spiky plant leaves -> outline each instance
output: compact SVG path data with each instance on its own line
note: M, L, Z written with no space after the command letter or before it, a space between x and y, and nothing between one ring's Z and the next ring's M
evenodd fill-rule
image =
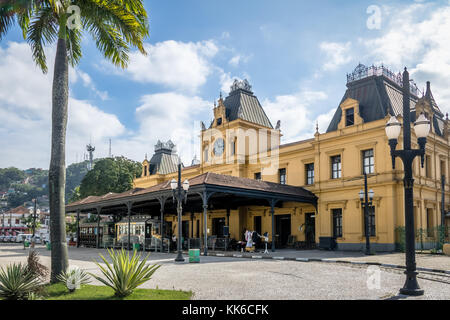
M149 255L145 256L140 262L141 255L134 251L132 257L123 249L120 251L115 251L111 249L107 249L112 262L110 264L102 254L99 254L105 266L102 266L99 262L95 262L106 279L92 274L93 277L107 286L111 287L114 291L116 296L123 297L130 295L138 286L150 280L155 271L161 266L159 265L146 265Z
M26 265L18 264L6 265L6 268L1 267L0 272L0 298L7 300L27 300L32 292L34 292L39 288L41 283L38 276L37 278L32 272L31 273Z
M73 292L81 287L81 285L91 283L90 278L88 274L83 270L79 268L76 266L72 267L70 267L64 272L57 276L57 279L64 283L70 292Z

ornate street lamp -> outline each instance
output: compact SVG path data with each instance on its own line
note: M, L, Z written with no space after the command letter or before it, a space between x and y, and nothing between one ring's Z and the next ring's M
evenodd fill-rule
M430 130L430 121L426 119L425 115L422 113L415 122L414 129L418 139L419 149L411 149L410 106L410 87L409 74L406 68L403 74L403 124L404 128L403 133L403 144L404 150L396 150L396 148L401 129L401 125L395 117L391 117L386 126L386 134L389 140L391 151L393 169L395 169L395 157L401 158L404 166L404 185L405 219L405 236L406 258L406 281L403 288L399 290L401 294L418 296L424 294L424 290L420 289L417 279L417 275L415 257L415 236L414 225L413 202L413 190L414 180L412 176L412 164L415 157L420 155L422 168L424 167L424 160L426 139Z
M35 199L37 198L33 199L34 205L33 217L32 232L32 239L34 239L35 235L36 221L37 205L37 199Z
M184 259L182 255L181 239L182 237L182 205L183 199L186 204L187 199L187 195L189 187L189 181L185 180L183 184L181 184L181 159L179 159L178 166L178 181L174 179L171 180L170 184L173 194L173 200L177 200L178 229L177 253L176 262L184 262Z
M366 250L365 254L370 256L370 245L369 218L368 214L370 206L371 208L372 206L372 201L374 196L374 192L371 188L368 192L367 181L367 175L368 174L364 173L364 190L360 190L359 195L362 207L364 208L364 224L365 228L366 246Z

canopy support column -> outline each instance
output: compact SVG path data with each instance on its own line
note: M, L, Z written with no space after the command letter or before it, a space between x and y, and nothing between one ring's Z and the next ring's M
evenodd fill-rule
M191 238L194 238L194 211L195 210L191 209Z
M99 249L100 247L100 214L102 207L98 207L96 208L97 214L97 224L96 241L96 248Z
M207 241L208 237L207 228L207 214L208 204L209 198L215 193L211 192L209 194L206 190L201 193L199 193L202 199L203 207L204 227L204 256L207 256L208 245Z
M130 235L131 227L131 215L132 201L131 203L130 201L126 203L127 208L128 222L128 250L131 250L131 233Z
M80 210L77 210L77 234L76 232L77 236L77 249L80 245L80 229L79 225L80 215Z
M275 252L275 215L274 211L275 206L278 201L279 200L274 199L270 199L269 201L270 203L270 207L271 207L270 211L272 218L272 241L271 248L272 252Z
M161 225L160 228L161 242L160 249L161 253L163 252L163 248L164 232L164 217L165 203L167 199L167 197L159 197L157 198L160 204ZM169 248L171 239L169 239Z

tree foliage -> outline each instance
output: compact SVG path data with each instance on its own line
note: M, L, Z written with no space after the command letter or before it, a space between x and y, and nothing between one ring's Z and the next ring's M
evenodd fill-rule
M35 214L29 214L27 217L23 216L22 219L22 221L27 227L28 228L32 229L34 224L34 226L35 230L40 228L41 226L41 224L39 220L39 214L36 214L36 218L34 220L33 215Z
M100 160L96 163L93 169L86 174L81 183L79 190L79 194L81 198L84 198L91 195L100 196L109 193L109 192L118 193L124 192L131 189L133 185L133 178L141 176L142 168L141 163L130 160L124 157L116 157L114 158L108 158Z
M72 214L70 221L66 221L66 234L76 233L77 231L77 224L76 217L73 215Z
M18 192L15 192L8 195L8 207L12 208L24 205L25 202L30 201L30 196L26 194Z
M79 198L79 187L84 177L88 171L88 165L89 161L87 160L82 162L70 164L66 169L66 188L65 190L66 202L70 202ZM95 159L94 163L99 160Z
M7 168L0 168L0 190L7 190L13 182L14 183L24 180L26 176L24 171L21 170L14 167L11 167Z

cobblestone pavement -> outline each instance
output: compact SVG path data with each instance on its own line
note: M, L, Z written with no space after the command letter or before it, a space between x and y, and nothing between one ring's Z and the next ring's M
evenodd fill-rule
M375 255L368 256L361 252L328 251L320 250L290 250L282 249L275 252L269 251L268 255L261 252L253 253L227 252L229 254L243 255L244 257L259 256L263 256L293 258L315 259L336 260L362 262L373 262L383 264L401 265L405 267L405 253L378 253ZM416 256L416 261L417 267L433 269L446 270L450 272L450 257L442 255L423 254L417 253Z
M426 294L421 297L407 297L398 295L398 291L404 284L405 276L401 270L379 267L380 277L380 284L379 288L370 289L367 285L370 274L369 269L378 267L353 264L341 264L337 263L286 261L259 259L242 259L222 257L201 257L201 264L174 263L175 254L150 253L150 259L152 263L157 263L162 265L151 280L142 286L146 288L179 289L194 292L194 299L262 300L267 299L338 299L443 299L450 300L450 276L446 274L437 275L420 271L419 282ZM98 269L93 260L99 261L98 253L107 254L105 249L69 248L70 264L78 266L98 275ZM0 244L0 266L15 262L25 262L29 249L24 250L23 246L14 244ZM50 251L39 245L36 249L39 253L44 264L50 266ZM375 287L377 282L371 282ZM94 280L93 284L99 283Z

